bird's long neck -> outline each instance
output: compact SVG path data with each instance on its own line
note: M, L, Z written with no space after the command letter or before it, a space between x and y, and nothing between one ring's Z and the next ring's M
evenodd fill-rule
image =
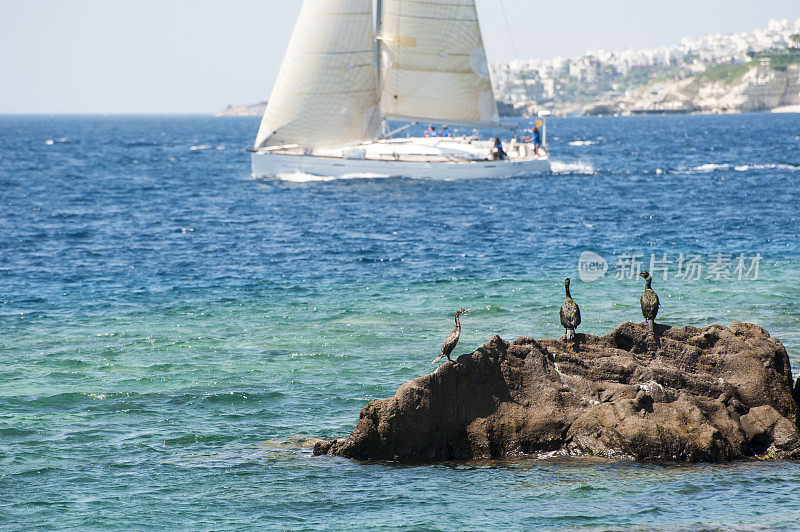
M461 329L460 328L459 314L456 314L455 317L455 325L457 329Z
M645 289L647 290L651 290L651 284L652 278L648 277L646 280L646 284Z
M571 299L571 295L570 290L568 285L565 285L565 291L566 297L567 299Z

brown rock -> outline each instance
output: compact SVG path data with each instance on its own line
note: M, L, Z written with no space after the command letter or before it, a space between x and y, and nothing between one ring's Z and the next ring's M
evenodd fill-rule
M794 391L789 358L782 344L757 325L733 322L729 328L714 324L705 328L656 326L656 340L648 338L646 325L627 322L605 336L577 334L578 350L560 340L520 337L510 344L496 336L472 353L443 364L432 373L404 384L393 397L370 402L362 411L356 427L349 438L316 444L314 452L362 459L431 461L535 454L554 451L563 454L620 457L642 460L722 461L758 457L800 458L797 398Z

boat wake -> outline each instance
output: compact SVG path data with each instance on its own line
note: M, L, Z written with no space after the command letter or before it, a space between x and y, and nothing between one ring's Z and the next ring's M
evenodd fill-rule
M589 163L584 162L570 163L551 160L551 169L553 174L558 175L594 175L595 173L594 167Z
M282 181L298 183L315 182L322 182L339 180L386 178L386 176L381 174L365 173L357 173L345 174L341 176L325 176L310 174L302 172L293 172L289 173L278 173L275 178Z

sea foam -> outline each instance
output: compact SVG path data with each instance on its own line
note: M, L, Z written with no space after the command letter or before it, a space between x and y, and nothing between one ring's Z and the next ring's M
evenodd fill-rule
M597 144L597 141L593 140L575 140L577 141L572 141L568 143L571 146L587 146Z
M575 174L580 175L595 175L595 168L589 163L583 162L569 163L552 160L551 163L551 169L554 174L563 175L571 175Z

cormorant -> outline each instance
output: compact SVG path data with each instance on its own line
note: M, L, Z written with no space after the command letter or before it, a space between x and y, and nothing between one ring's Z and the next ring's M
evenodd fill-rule
M654 337L654 321L657 315L660 305L658 297L651 287L652 276L647 272L645 271L638 274L644 278L646 283L644 292L640 299L642 314L647 323L650 332Z
M575 329L580 325L581 321L580 311L578 306L571 297L569 288L570 282L570 278L566 278L564 282L565 290L565 299L560 311L560 320L562 325L565 329L565 341L575 341Z
M459 340L461 327L459 319L459 315L474 309L466 309L460 308L455 314L455 327L446 338L442 346L440 356L436 358L433 363L446 356L451 361L450 355L455 348Z

